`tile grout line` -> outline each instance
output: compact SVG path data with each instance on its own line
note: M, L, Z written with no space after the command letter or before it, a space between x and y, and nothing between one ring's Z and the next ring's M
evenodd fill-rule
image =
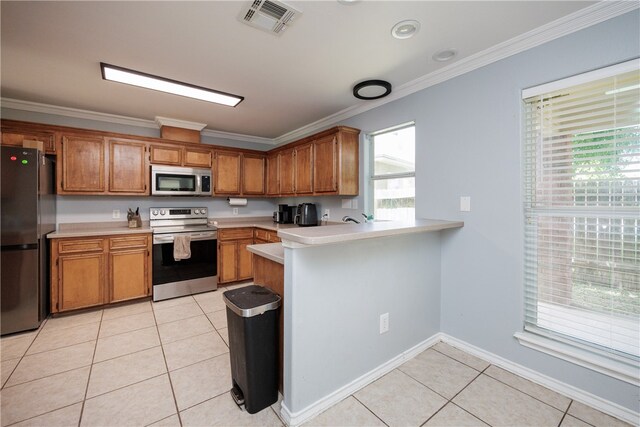
M530 394L525 391L519 389L514 386L503 381L485 372L492 366L493 366L499 369L504 369L492 364L490 364L482 370L481 373L496 381L530 397L552 408L562 412L562 409L556 407L544 401L537 397ZM441 352L431 346L430 348L437 352L469 367L473 369L478 370L477 369L445 353ZM546 388L530 381L524 378L505 370L505 371L524 379L530 382L535 385L537 385L546 389ZM570 402L565 412L568 411L569 407L572 401L570 398ZM558 394L563 397L568 398L568 397L556 392L553 393ZM450 347L457 348L452 346ZM552 390L549 391L554 392Z
M173 399L174 405L178 419L179 425L181 426L183 425L181 417L179 408L177 403L177 399L175 394L175 390L173 384L167 361L165 352L161 337L159 331L157 321L155 316L155 312L152 305L152 311L155 323L156 323L156 332L158 336L160 343L160 347L161 349L166 370L166 374L168 378Z
M422 425L423 426L430 420L438 414L444 407L450 403L457 406L453 401L456 397L470 385L486 371L490 365L486 367L481 371L476 370L478 369L471 368L475 370L479 373L472 379L461 389L456 393L449 399L437 392L434 390L432 390L447 400L447 402L435 413L425 421ZM486 422L477 416L467 411L465 411L489 426L490 424ZM456 359L451 358L455 361ZM460 408L463 409L465 408Z
M375 417L386 426L389 427L389 424L388 424L372 410L364 403L357 398L354 393L349 396L349 397L353 397L356 401L362 405ZM377 381L387 375L386 373L383 377L380 377ZM342 400L346 400L346 398Z
M104 309L100 317L100 322L96 336L96 342L89 371L89 374L87 379L87 383L85 389L84 398L83 398L81 407L80 414L78 421L78 427L80 427L84 413L85 405L87 399L87 395L90 382L91 378L91 375L94 363L96 353L97 349L97 345L102 325L102 319L104 315Z

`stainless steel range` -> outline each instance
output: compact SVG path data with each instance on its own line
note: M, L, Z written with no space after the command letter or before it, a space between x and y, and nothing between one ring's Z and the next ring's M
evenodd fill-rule
M207 222L208 211L206 207L190 208L177 208L155 207L150 209L150 226L153 231L153 300L158 301L217 289L218 278L217 273L217 227L209 226ZM174 257L174 239L180 235L189 236L191 254L189 258L177 261Z

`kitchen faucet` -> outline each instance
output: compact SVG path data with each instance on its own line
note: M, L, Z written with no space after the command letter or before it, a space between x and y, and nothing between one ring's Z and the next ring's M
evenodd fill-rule
M348 216L344 216L342 219L343 222L353 222L357 224L361 223L357 220L347 215Z

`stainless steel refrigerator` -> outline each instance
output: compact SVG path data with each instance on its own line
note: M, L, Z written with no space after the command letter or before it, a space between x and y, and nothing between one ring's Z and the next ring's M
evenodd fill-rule
M45 235L55 229L55 186L53 162L36 149L6 146L1 146L1 189L0 196L1 230L0 242L1 250L0 269L1 287L0 334L3 335L38 328L49 312L48 243Z

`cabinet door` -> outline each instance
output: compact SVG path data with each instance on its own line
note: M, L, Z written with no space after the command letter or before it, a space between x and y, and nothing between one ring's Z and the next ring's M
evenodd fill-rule
M271 155L266 158L266 165L267 169L266 176L266 194L272 196L279 195L279 182L278 159L278 155Z
M315 193L333 193L337 192L337 141L335 136L331 135L313 142L313 159L314 163L313 174L313 188Z
M252 253L248 251L247 246L253 244L253 239L249 239L245 240L239 240L237 243L238 256L237 273L237 280L244 280L249 279L253 277Z
M180 146L150 145L150 163L155 164L159 164L181 166L182 162L182 147Z
M212 164L212 153L210 150L198 149L185 148L184 155L184 166L188 167L211 168Z
M216 152L216 158L214 192L217 194L240 194L240 183L241 153L225 152Z
M295 189L294 150L290 149L278 153L279 189L279 194L286 195L295 194Z
M109 167L109 191L120 193L138 193L143 194L147 193L147 179L148 175L145 158L146 148L146 143L130 142L126 141L110 140L109 143L110 154Z
M96 253L94 254L70 255L61 255L58 259L58 311L64 311L77 309L100 305L105 303L105 257L103 253Z
M218 253L218 277L220 283L232 282L237 280L237 244L234 240L230 242L218 242Z
M55 154L55 132L19 130L21 129L2 128L2 144L4 145L23 146L24 141L42 142L45 154Z
M60 186L63 193L66 192L101 193L105 192L105 140L101 137L86 137L64 136L62 142L61 181Z
M313 192L313 162L312 155L313 145L310 143L295 148L295 194L308 194Z
M265 194L265 157L256 155L245 154L243 155L242 178L242 193L249 195L261 195Z
M143 297L150 295L150 287L148 263L149 255L148 249L123 250L109 253L110 281L110 298L109 302L118 302Z

